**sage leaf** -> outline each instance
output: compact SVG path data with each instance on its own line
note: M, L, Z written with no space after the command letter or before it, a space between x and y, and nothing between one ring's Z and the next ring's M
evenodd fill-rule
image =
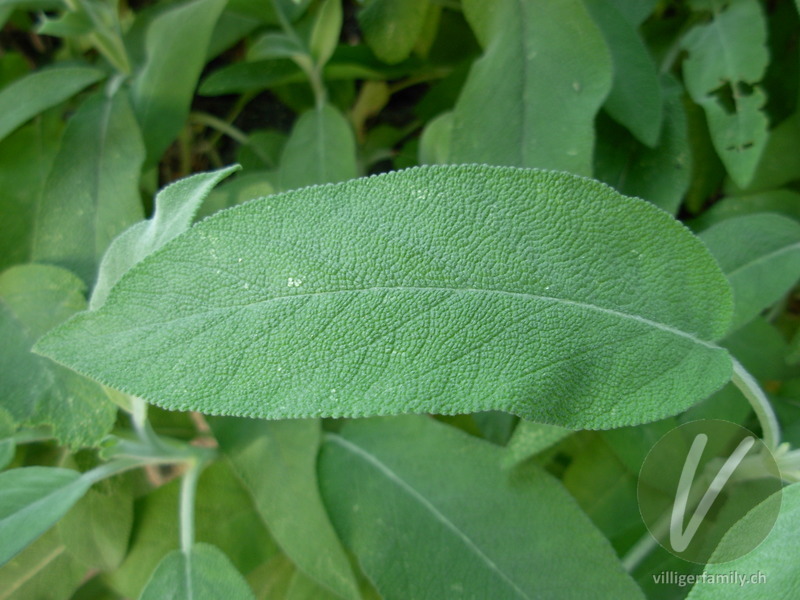
M357 177L355 138L350 125L343 115L333 106L327 104L305 113L298 119L284 148L282 154L279 175L281 189L286 190L317 184L338 182Z
M3 565L51 527L85 494L93 482L90 478L82 477L80 472L54 467L25 467L0 473L0 488L4 492L0 496L0 528L4 534L0 538L0 565Z
M472 165L423 167L327 186L318 186L255 201L222 212L190 229L133 268L99 311L78 316L46 335L36 350L109 385L167 408L272 419L433 412L447 414L501 410L529 419L572 428L609 428L672 416L715 391L730 378L730 357L711 342L725 334L732 309L728 282L702 244L670 216L642 200L623 197L602 184L563 173Z
M800 575L796 567L796 558L800 552L800 484L793 484L765 500L749 512L726 533L711 558L728 555L731 549L735 549L739 540L753 538L747 537L749 531L763 526L765 515L775 511L775 502L780 502L780 511L772 531L757 548L735 560L706 566L704 573L706 578L699 580L692 588L687 600L720 600L734 596L746 600L759 600L763 598L790 598L800 593ZM718 580L721 575L732 573L756 578L745 585L738 581Z
M139 600L162 600L166 598L173 600L219 600L223 598L234 600L254 600L252 592L243 577L220 550L210 544L196 543L188 553L177 550L167 555L159 565L141 595Z
M765 213L731 218L712 226L699 236L717 259L730 282L734 293L734 315L730 328L731 332L755 318L760 312L785 296L800 280L800 224L790 218L780 215Z
M73 66L59 66L34 72L19 79L4 88L0 93L0 140L33 117L46 109L56 105L103 78L105 74L102 70L87 66Z
M683 65L686 87L693 100L705 110L713 144L728 173L738 186L746 187L752 178L768 138L768 118L762 109L766 100L763 90L757 85L763 76L769 61L767 45L767 24L758 0L733 0L727 3L716 0L710 0L700 4L711 12L711 21L694 26L686 35L680 44L689 54Z
M97 94L87 99L69 121L43 191L35 227L31 256L36 261L56 264L77 273L87 284L94 281L98 264L112 239L143 216L138 186L144 152L140 132L125 90L119 90L113 97Z
M594 120L611 87L612 67L610 55L600 31L590 17L582 2L575 0L501 0L485 25L489 28L485 54L475 62L454 109L450 161L458 163L481 163L564 170L590 176L594 144Z
M321 437L319 420L275 421L271 422L248 419L216 418L211 420L212 429L222 449L249 490L260 513L280 547L298 568L342 598L359 599L358 587L347 557L326 514L317 486L316 460Z
M132 266L179 234L188 229L200 205L217 183L235 171L239 167L231 167L211 172L194 175L173 183L164 189L156 196L154 214L152 218L135 224L114 239L102 259L89 307L94 310L103 304L111 288Z
M473 597L478 598L541 598L543 590L557 598L644 598L637 586L625 572L607 540L597 531L559 482L534 465L513 477L500 466L504 450L423 416L347 422L339 435L327 435L320 456L320 486L336 528L384 599Z
M226 0L194 0L173 5L154 18L148 26L145 44L146 60L132 82L132 99L134 110L141 126L147 151L147 164L154 164L184 126L199 77L205 63L206 53L213 30L219 16L226 4Z
M43 334L75 313L87 308L84 296L85 284L73 274L59 267L32 264L15 266L0 274L0 337L3 341L0 351L0 408L4 408L15 420L17 425L52 425L53 434L61 443L75 448L97 444L110 430L114 422L116 410L103 388L95 382L40 356L30 353L31 346Z
M379 59L390 64L396 64L408 58L423 30L429 7L429 0L407 0L403 2L395 2L391 0L370 0L358 15L358 21L364 36L365 41Z
M570 430L561 427L526 421L519 421L506 447L506 454L503 460L503 466L507 468L513 467L556 444L571 434Z

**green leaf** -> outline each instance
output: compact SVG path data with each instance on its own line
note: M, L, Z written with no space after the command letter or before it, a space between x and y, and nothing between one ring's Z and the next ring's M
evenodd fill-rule
M64 543L72 555L87 566L105 571L111 571L117 568L127 553L133 522L133 500L131 487L125 479L117 478L100 482L86 493L58 524L58 528Z
M515 429L507 445L503 465L507 468L512 467L541 452L554 445L572 433L572 431L561 427L526 421L520 421Z
M734 196L723 197L701 215L690 223L692 228L696 230L703 230L714 224L735 217L767 212L781 214L800 222L800 193L785 189Z
M317 68L324 66L331 57L336 47L341 33L343 17L342 10L342 0L323 0L315 17L309 41L309 49Z
M420 164L444 164L449 162L449 157L451 153L451 146L453 119L453 112L447 112L438 116L429 122L425 127L420 137L419 154L419 160Z
M771 131L764 150L752 179L747 186L747 191L764 191L781 187L800 178L800 155L797 151L797 140L800 135L800 111L782 122Z
M753 509L727 532L712 556L725 556L753 528L763 527L764 515L774 511L776 501L781 503L779 515L772 531L757 548L735 560L706 566L703 575L691 590L687 600L719 600L735 597L744 600L760 600L764 598L792 598L800 594L800 575L796 567L796 558L800 550L800 484L794 484L765 500ZM733 580L731 574L755 578L745 584Z
M248 573L276 553L276 548L254 508L249 495L225 461L216 461L204 470L198 483L195 511L195 535L197 541L211 544L220 549L241 573ZM151 574L166 555L179 547L178 511L180 482L175 478L169 483L148 494L137 502L136 515L130 548L121 566L106 576L107 582L121 597L139 597Z
M0 142L0 271L15 264L28 262L31 258L33 238L41 198L53 160L58 150L62 126L61 119L55 115L47 114L20 128Z
M606 539L596 530L557 481L538 467L531 467L513 478L500 467L503 450L425 417L409 416L401 418L348 422L339 435L327 435L320 456L320 486L336 529L356 556L361 566L384 599L475 597L480 598L541 598L543 590L556 598L644 598L622 567Z
M152 218L135 224L114 239L103 257L99 270L97 281L91 297L90 308L95 310L104 303L111 288L131 267L181 233L188 229L200 205L217 183L239 168L235 166L207 173L203 173L188 177L172 184L160 191L155 200L155 210Z
M308 111L297 120L282 152L280 171L280 183L283 190L293 189L315 184L343 181L357 177L355 141L351 126L342 114L330 104Z
M222 449L249 490L260 513L280 547L299 569L343 598L360 599L356 581L345 553L330 523L317 488L316 460L320 441L320 423L316 420L284 421L265 421L226 418L211 420L211 426Z
M234 600L245 600L254 598L248 584L221 550L209 544L196 543L188 554L177 550L167 555L161 562L140 596L140 600L162 600L166 598L173 600L219 600L223 598Z
M607 428L652 420L679 412L713 392L731 377L729 355L711 343L725 333L732 309L728 282L702 244L666 213L640 200L623 197L600 183L562 173L473 165L425 167L274 196L224 211L192 228L133 269L116 287L102 310L78 316L40 341L36 350L115 387L167 408L273 419L431 412L446 414L498 410L569 428Z
M56 529L52 529L0 568L0 600L21 600L25 599L46 600L68 600L85 576L86 568L72 557L61 540Z
M0 528L4 534L0 538L0 565L4 564L51 527L83 496L92 484L92 479L81 476L80 472L54 467L25 467L0 473L0 487L3 491L0 501Z
M616 121L624 126L645 145L653 148L658 140L663 116L661 87L657 70L647 48L635 28L616 7L614 0L587 0L586 5L592 17L600 28L604 36L613 60L613 84L604 106L608 112Z
M664 117L658 145L652 149L640 143L612 121L602 115L598 122L598 146L595 158L595 176L624 194L643 198L671 213L676 214L687 191L690 181L691 154L687 129L687 119L682 100L683 87L670 77L664 80Z
M450 161L460 163L483 163L564 170L585 175L590 175L594 145L594 120L611 87L612 63L602 35L579 0L501 0L491 21L490 40L483 56L475 62L454 110Z
M51 425L55 436L60 442L74 448L97 444L113 426L116 410L101 386L49 360L31 353L30 348L40 336L86 306L84 295L85 286L75 275L58 267L39 265L24 265L10 268L0 275L0 339L4 339L0 351L0 369L3 393L0 397L0 406L13 416L18 424Z
M734 295L734 315L731 325L731 332L753 319L763 310L784 297L800 280L800 224L789 218L777 214L764 213L731 218L712 226L699 236L717 259L723 271L730 281Z
M111 99L99 93L86 100L67 125L60 148L46 182L37 215L31 254L35 261L53 263L75 272L87 283L93 283L101 257L114 237L143 216L138 187L144 152L140 133L125 91L121 89Z
M227 0L193 0L180 4L174 5L156 17L149 25L146 36L146 61L133 80L132 99L134 110L144 133L148 164L154 164L182 128L187 117L201 71L204 65L206 52L213 29Z
M695 26L680 43L689 53L682 66L687 89L693 100L704 108L714 146L732 179L741 187L747 186L754 174L767 140L768 119L762 108L765 102L764 92L755 85L761 80L769 61L766 22L758 0L733 0L727 2L712 0L708 3L713 12L711 22Z
M66 65L39 70L17 80L0 91L0 140L39 113L66 100L93 83L97 82L106 75L102 70L86 66L70 66Z
M407 0L400 2L389 0L370 0L357 15L359 24L367 44L379 59L389 64L396 64L409 57L424 27L429 7L429 0Z

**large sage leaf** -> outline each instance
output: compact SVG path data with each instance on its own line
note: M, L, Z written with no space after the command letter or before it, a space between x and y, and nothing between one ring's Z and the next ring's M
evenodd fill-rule
M509 599L560 598L644 598L635 583L624 571L611 546L557 481L535 465L511 475L500 467L504 450L425 417L409 416L393 419L354 421L346 424L340 435L328 435L320 456L320 485L333 522L384 600L404 600L410 598L498 598Z
M594 120L611 87L612 69L611 58L601 33L590 17L582 2L575 0L501 0L478 32L487 36L486 52L473 66L454 110L450 161L461 163L470 162L565 170L586 175L590 175L594 141Z
M728 282L703 245L669 215L645 202L621 196L602 184L563 173L472 165L426 167L272 196L224 211L192 228L134 267L114 289L101 311L79 315L41 340L36 350L94 378L167 408L270 418L385 415L414 412L462 413L496 409L570 428L606 428L652 420L679 412L713 392L730 378L729 356L711 342L724 334L732 311Z

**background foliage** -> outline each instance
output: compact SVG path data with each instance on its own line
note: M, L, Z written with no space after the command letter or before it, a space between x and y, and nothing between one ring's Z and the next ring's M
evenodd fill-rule
M96 0L0 0L0 467L0 599L176 598L586 598L726 598L733 592L724 586L655 584L654 573L700 574L705 570L650 544L636 504L636 474L652 444L675 425L700 418L723 418L759 431L780 457L788 482L800 478L800 395L800 339L796 287L800 273L800 64L798 4L787 0L497 0L273 0L130 1ZM542 182L510 178L509 189L589 189L593 195L570 214L553 249L580 242L601 258L641 249L657 255L648 266L608 267L608 278L636 282L639 273L658 273L634 293L614 285L607 294L644 300L641 315L668 315L708 347L716 342L761 383L780 424L781 438L731 383L704 398L730 376L729 355L716 349L701 358L675 402L627 412L565 415L469 402L447 411L434 401L425 411L467 414L353 419L254 420L161 410L30 351L38 339L82 310L103 308L113 286L139 261L180 237L146 264L157 274L178 271L171 259L226 222L218 218L184 234L193 222L254 198L413 166L466 163L551 169L593 178L661 209L628 200L591 182L558 175ZM731 568L766 571L767 583L747 589L745 597L791 597L798 589L798 486L791 485L771 538ZM147 345L90 345L100 330L56 348L53 334L38 349L71 364L110 362L120 374L134 351L155 389L167 382L154 357L172 340L202 358L204 350L166 330ZM424 171L349 185L363 214L380 224L383 197L367 193L380 184L388 199L414 187ZM326 212L325 199L305 189L275 202L301 202L299 237L320 236L320 249L337 249L337 233L307 225ZM454 168L447 214L459 216L461 197L477 197L501 171ZM126 294L148 273L141 267L119 284L117 324L146 309ZM529 225L559 220L548 195L519 195L519 210L536 206ZM606 323L555 341L579 346L607 339ZM491 227L478 221L447 242L460 247ZM255 203L230 215L251 215L256 232L269 204ZM203 408L198 399L172 396L159 402L172 408ZM231 251L267 252L251 237ZM310 408L298 416L338 414L335 399L316 414ZM607 244L585 235L587 229L614 233ZM414 230L433 235L445 215ZM462 313L454 325L470 331L470 319ZM373 240L364 233L361 254L368 254ZM486 408L506 408L540 423ZM596 372L620 368L592 361ZM705 247L666 214L687 225ZM597 218L592 208L615 206Z

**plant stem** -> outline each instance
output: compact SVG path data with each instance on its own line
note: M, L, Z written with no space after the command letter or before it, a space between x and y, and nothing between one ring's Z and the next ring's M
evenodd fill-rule
M732 381L745 397L751 405L761 426L763 440L770 451L774 452L780 444L780 429L775 413L768 399L756 381L737 360L733 358L733 372Z
M181 549L184 554L188 556L194 543L194 518L197 483L204 464L202 460L195 460L182 478L180 496L180 512L179 516L180 528Z
M247 135L243 132L229 123L211 114L200 112L194 112L190 114L190 119L196 123L207 126L230 137L232 139L242 145L248 145L249 141Z

